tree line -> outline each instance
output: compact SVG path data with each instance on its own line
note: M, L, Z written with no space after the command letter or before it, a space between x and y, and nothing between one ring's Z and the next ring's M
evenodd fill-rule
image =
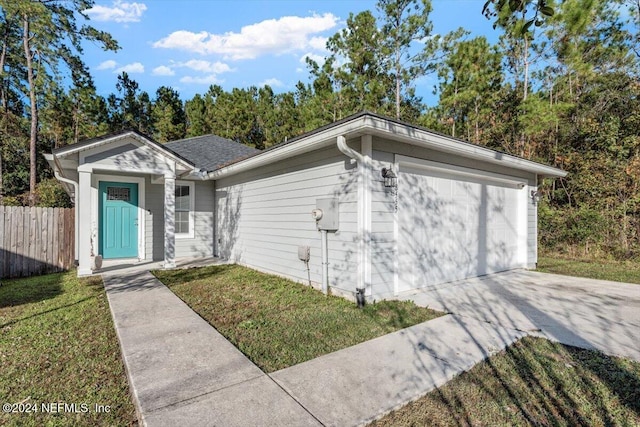
M309 82L298 82L293 90L277 93L270 86L226 89L216 85L184 102L171 87L160 87L150 96L126 72L119 75L114 92L105 98L97 94L93 81L82 59L81 41L94 40L110 51L119 47L110 35L74 21L93 3L86 0L0 0L0 127L2 134L0 153L0 195L6 203L64 203L64 195L52 180L40 152L131 127L161 142L211 133L262 149L365 109L508 153L560 167L570 172L567 178L543 183L539 210L541 243L546 247L574 251L599 252L617 256L633 256L640 247L640 84L639 77L640 37L640 4L635 0L488 0L477 19L490 19L499 37L495 44L483 36L474 37L462 27L445 35L433 34L430 0L378 0L375 10L349 14L345 27L327 40L327 57L320 63L307 59ZM416 83L422 78L433 82L438 105L428 107L416 93Z

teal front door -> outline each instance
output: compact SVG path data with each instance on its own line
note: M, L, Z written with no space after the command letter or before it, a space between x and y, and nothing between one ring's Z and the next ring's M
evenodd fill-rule
M133 183L109 182L100 181L99 186L100 201L99 238L99 250L104 259L117 258L130 258L138 256L138 185Z

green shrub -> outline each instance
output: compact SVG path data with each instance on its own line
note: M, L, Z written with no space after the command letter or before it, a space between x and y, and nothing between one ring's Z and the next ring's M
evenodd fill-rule
M539 222L539 236L541 245L550 248L556 248L564 246L576 246L599 245L606 241L607 222L601 213L592 208L584 206L578 208L568 207L559 208L551 207L544 203L540 203L538 210Z
M35 200L35 205L38 207L54 207L67 208L73 206L71 202L70 198L61 185L56 179L51 178L49 179L44 179L36 185ZM29 206L29 192L27 192L14 196L5 196L3 199L3 205L8 206Z
M46 179L37 184L36 189L36 204L40 207L70 207L72 206L70 198L59 182L53 178Z
M22 206L22 200L20 196L4 196L2 200L2 205L7 206Z

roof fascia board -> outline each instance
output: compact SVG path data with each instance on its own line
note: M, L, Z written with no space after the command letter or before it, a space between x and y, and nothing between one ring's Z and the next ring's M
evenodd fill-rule
M377 117L369 116L366 126L375 135L397 140L413 145L453 154L472 159L518 169L548 177L565 177L568 173L557 168L545 165L479 146L450 138L419 129L391 122Z
M137 140L137 135L133 132L127 132L115 135L86 144L84 143L73 144L53 150L56 157L64 157L76 153L93 149L99 147L103 145L111 144L118 141L128 138L133 138Z
M232 175L275 162L333 144L338 136L353 137L366 133L438 151L445 152L480 161L517 169L537 174L543 177L564 177L568 173L554 167L544 165L531 161L495 151L490 149L443 136L424 130L371 115L365 114L344 123L326 129L302 139L262 153L214 171L208 173L207 179L217 179Z

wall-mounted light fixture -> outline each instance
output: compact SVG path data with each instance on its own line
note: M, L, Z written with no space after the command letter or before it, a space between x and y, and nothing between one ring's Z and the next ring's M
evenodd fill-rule
M540 192L536 190L531 190L531 192L530 192L532 200L537 203L538 202L540 201Z
M397 177L395 173L393 172L391 168L383 168L381 172L381 174L384 180L384 183L385 187L396 187L397 185Z

